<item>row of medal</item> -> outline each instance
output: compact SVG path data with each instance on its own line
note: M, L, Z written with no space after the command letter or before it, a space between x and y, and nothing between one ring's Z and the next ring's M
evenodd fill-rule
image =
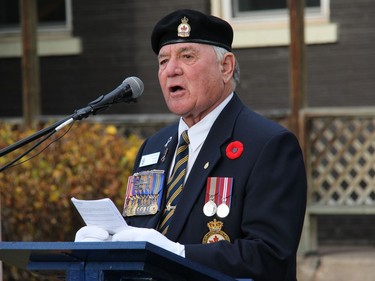
M164 171L160 170L153 170L149 171L146 171L134 174L128 178L127 190L126 192L123 212L123 216L129 217L130 216L151 215L155 214L159 211L160 207L163 189L164 175Z
M207 217L211 217L216 214L219 218L224 218L228 216L230 211L232 190L233 182L233 178L225 177L210 177L207 179L206 190L205 204L203 208L203 212Z
M128 217L138 215L149 215L156 214L160 209L161 199L162 197L164 177L164 171L160 170L152 170L143 172L137 173L129 177L124 205L123 215ZM203 212L207 217L211 217L216 214L219 218L224 218L228 216L230 211L231 199L233 182L233 178L225 177L209 177L207 180L206 189L205 204L203 208Z
M161 200L163 191L164 171L160 170L153 170L136 173L128 178L128 182L123 212L123 216L128 217L133 216L152 215L157 213L161 207ZM210 177L207 179L205 203L203 210L204 214L208 217L212 217L216 214L219 218L224 218L228 216L230 211L231 199L233 182L233 178L221 177ZM202 240L202 244L218 242L222 240L230 241L230 237L222 230L224 223L215 219L207 223L209 230Z

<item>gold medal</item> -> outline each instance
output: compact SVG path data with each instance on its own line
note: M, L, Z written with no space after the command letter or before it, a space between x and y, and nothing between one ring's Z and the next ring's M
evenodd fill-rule
M152 205L147 208L149 208L148 213L151 214L156 214L158 211L158 205L155 203L152 204Z
M215 219L214 220L207 223L208 229L209 227L209 232L205 235L202 241L203 244L206 244L218 242L224 240L230 242L230 239L228 235L223 231L220 229L223 227L224 223Z

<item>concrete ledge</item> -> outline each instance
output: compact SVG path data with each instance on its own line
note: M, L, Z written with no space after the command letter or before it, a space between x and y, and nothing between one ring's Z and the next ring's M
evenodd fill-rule
M37 46L38 56L58 56L73 55L77 55L82 53L82 45L81 38L69 36L39 36ZM3 36L0 36L0 58L7 58L22 57L22 50L21 37L13 37L7 38Z
M321 249L316 255L302 256L298 256L297 269L297 276L299 281L327 281L348 280L375 281L375 247L367 246L369 247L338 247Z

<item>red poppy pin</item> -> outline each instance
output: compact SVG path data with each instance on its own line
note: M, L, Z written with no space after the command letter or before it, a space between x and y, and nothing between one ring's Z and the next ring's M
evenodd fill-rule
M226 148L226 155L228 158L233 160L241 156L243 152L244 147L243 146L242 142L238 141L234 141L234 142L229 143L227 147Z

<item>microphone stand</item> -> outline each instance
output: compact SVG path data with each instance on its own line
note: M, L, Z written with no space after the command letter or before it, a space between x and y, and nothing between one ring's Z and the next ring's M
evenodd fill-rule
M64 119L57 122L52 125L37 132L11 145L0 150L0 157L1 157L25 145L49 133L53 131L59 126L71 118L72 118L73 115L70 116L65 118Z
M0 150L0 157L1 157L21 147L46 135L48 135L25 152L4 166L0 168L0 172L1 172L10 167L16 162L50 137L60 129L76 120L80 120L86 118L91 114L95 114L99 111L101 111L109 107L111 105L100 106L96 107L89 104L89 105L85 107L75 111L75 113L37 132L11 145Z

